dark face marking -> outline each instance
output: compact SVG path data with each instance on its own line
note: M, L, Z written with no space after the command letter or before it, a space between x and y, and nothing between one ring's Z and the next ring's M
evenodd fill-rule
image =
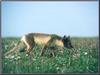
M64 38L63 36L62 40L64 44L64 48L65 47L70 49L73 48L72 44L71 43L70 36L66 37L64 34Z

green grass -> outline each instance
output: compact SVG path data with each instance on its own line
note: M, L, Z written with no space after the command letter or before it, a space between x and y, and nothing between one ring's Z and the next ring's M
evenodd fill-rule
M11 60L3 58L3 73L98 73L98 54L99 42L98 38L94 37L96 38L72 38L72 43L75 49L64 49L64 53L63 54L60 52L60 48L59 47L56 51L56 56L54 57L50 57L50 52L49 48L45 53L44 56L40 57L39 53L40 55L41 46L35 46L32 51L33 54L32 59L32 63L30 64L29 56L28 58L25 53L19 53L19 54L21 58L22 59L16 60L18 59L14 60L16 59ZM3 38L2 41L2 45L3 53L5 53L14 47L14 44L18 42L19 38Z

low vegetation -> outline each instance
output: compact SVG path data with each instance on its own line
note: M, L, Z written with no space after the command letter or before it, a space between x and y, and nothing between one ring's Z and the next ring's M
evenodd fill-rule
M98 73L98 65L99 67L98 58L99 42L97 41L99 41L97 37L92 37L94 38L72 38L72 43L74 47L74 49L65 49L64 47L64 51L63 55L60 51L60 49L59 47L56 51L55 49L56 55L55 57L51 57L50 54L50 49L46 50L45 54L42 57L38 54L40 54L41 46L38 46L38 45L33 48L32 53L32 61L30 64L30 57L25 54L25 52L20 53L16 54L15 55L14 53L15 57L12 56L13 59L7 59L3 58L3 73L18 73L16 74L21 73ZM11 49L16 45L19 39L20 38L2 38L2 46L3 54L4 54Z

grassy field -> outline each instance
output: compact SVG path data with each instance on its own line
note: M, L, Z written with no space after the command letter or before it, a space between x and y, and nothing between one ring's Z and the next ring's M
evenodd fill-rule
M29 57L23 52L24 53L19 53L19 56L21 57L17 57L11 60L3 58L3 73L18 73L16 74L21 73L98 73L98 65L99 67L98 58L99 42L98 38L96 37L92 37L94 38L72 38L72 43L74 47L74 49L64 49L64 53L63 54L60 52L60 48L59 47L56 51L56 56L54 57L50 57L50 52L49 48L45 53L44 56L41 57L39 56L41 48L40 46L35 46L32 52L34 52L34 55L32 57L32 62L30 65ZM3 53L5 53L14 47L14 44L18 42L19 38L3 38L2 41L2 45ZM19 58L21 59L18 59Z

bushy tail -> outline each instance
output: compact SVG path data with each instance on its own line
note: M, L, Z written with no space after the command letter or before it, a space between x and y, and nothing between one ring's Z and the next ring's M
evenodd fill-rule
M21 41L19 41L15 47L3 55L6 57L14 52L16 52Z

